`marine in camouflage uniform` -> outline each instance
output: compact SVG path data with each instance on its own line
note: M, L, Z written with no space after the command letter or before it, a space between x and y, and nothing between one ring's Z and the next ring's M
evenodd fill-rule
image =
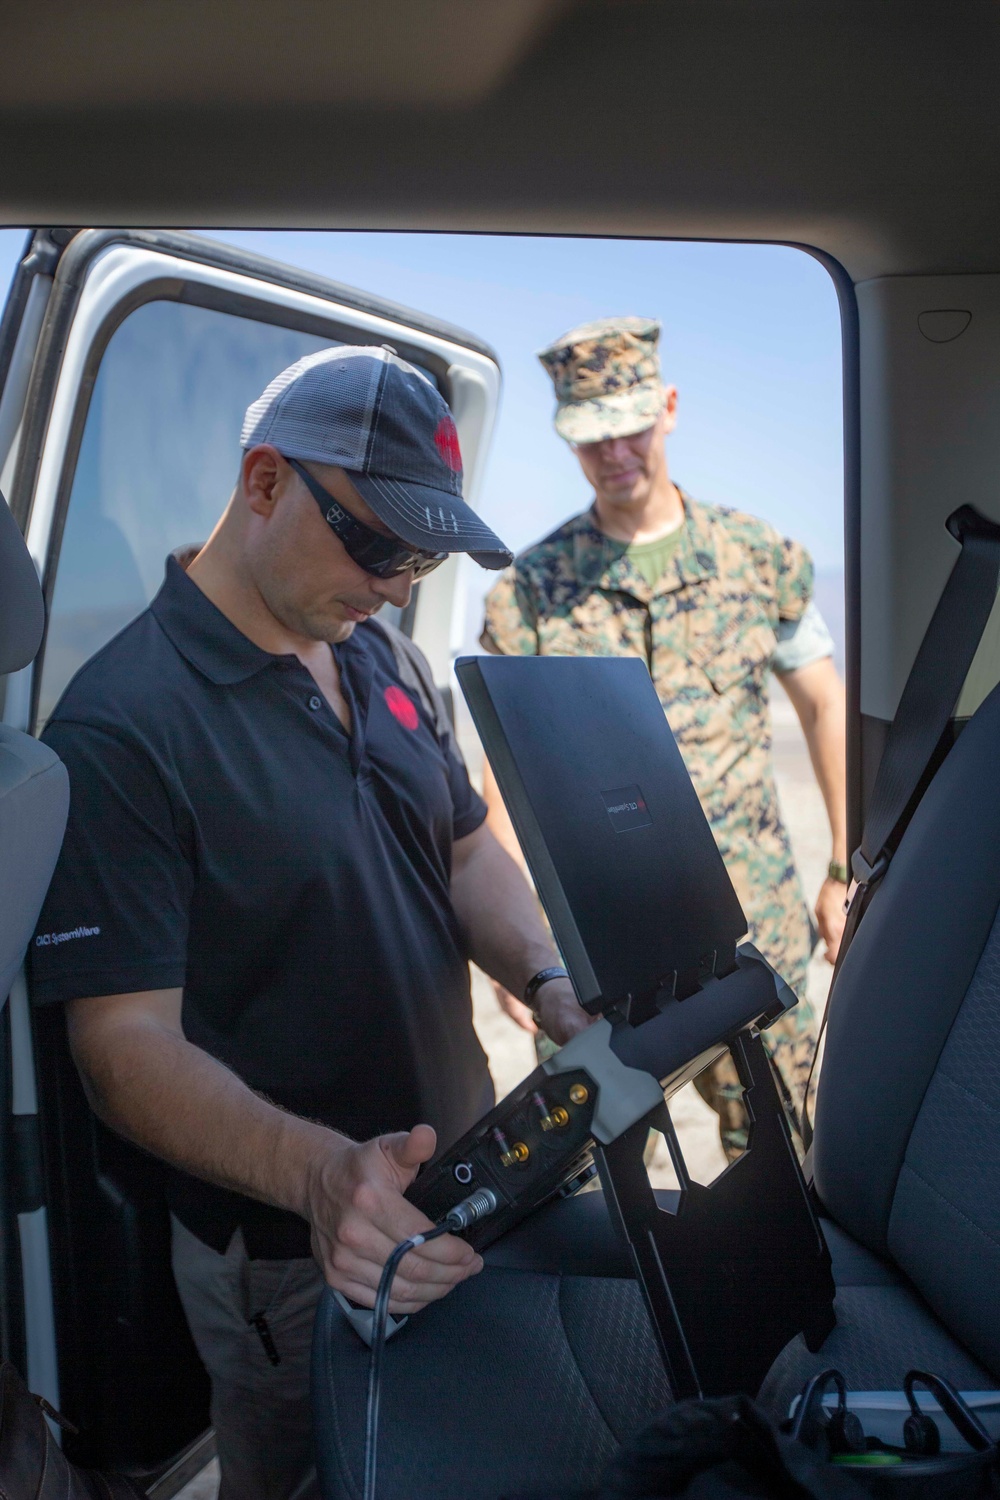
M768 684L780 645L810 608L813 567L806 549L749 514L701 504L680 490L684 516L674 551L661 577L652 586L629 555L629 545L598 529L596 509L577 516L519 556L488 595L482 644L496 653L525 655L636 656L646 663L748 919L752 939L799 996L799 1005L769 1028L764 1038L797 1109L801 1104L815 1044L814 1014L805 997L806 971L816 936L781 816L774 782ZM540 356L553 377L560 400L555 427L572 441L593 441L642 429L654 422L663 403L655 341L658 324L629 318L578 329ZM720 1116L723 1145L731 1158L746 1146L747 1123L741 1089L732 1060L726 1056L699 1080L699 1090ZM614 340L624 327L625 344Z

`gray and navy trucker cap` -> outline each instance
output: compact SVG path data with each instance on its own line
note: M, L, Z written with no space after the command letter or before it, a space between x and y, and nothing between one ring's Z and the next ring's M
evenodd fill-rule
M467 552L484 567L497 570L512 563L512 552L462 499L462 463L455 423L449 408L431 381L387 346L342 346L328 348L300 359L277 376L246 412L241 435L242 449L268 442L287 458L339 466L348 472L359 493L383 523L410 545L431 552Z

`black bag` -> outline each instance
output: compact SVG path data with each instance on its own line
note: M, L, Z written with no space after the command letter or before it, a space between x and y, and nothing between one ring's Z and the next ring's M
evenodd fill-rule
M951 1385L920 1372L910 1372L905 1383L908 1396L917 1383L927 1385L970 1447L967 1452L921 1455L868 1438L846 1406L844 1380L837 1371L826 1371L806 1384L793 1418L779 1427L746 1395L686 1402L667 1408L612 1459L598 1492L536 1495L529 1500L684 1500L865 1500L978 1500L1000 1495L997 1446ZM827 1411L822 1400L832 1386L838 1394L834 1412Z
M47 1403L31 1395L14 1366L5 1360L0 1367L0 1495L13 1500L144 1500L145 1492L124 1477L81 1469L69 1463L53 1438L43 1412L64 1426L69 1426Z

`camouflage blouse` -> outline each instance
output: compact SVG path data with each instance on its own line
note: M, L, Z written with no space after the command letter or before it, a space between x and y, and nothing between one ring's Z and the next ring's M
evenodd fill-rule
M628 558L625 543L610 539L597 528L593 511L575 517L519 556L488 594L482 643L486 649L505 654L630 655L645 661L749 920L754 940L792 986L804 995L806 967L813 944L813 931L778 805L772 766L768 683L779 621L798 621L811 601L814 568L806 550L754 517L733 510L702 505L682 492L686 516L679 545L662 578L651 588Z

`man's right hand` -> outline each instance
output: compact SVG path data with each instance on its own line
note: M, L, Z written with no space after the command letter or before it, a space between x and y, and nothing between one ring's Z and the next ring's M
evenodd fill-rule
M206 1180L300 1214L311 1223L314 1254L330 1284L361 1305L372 1307L383 1267L394 1245L433 1226L403 1195L420 1165L434 1155L436 1132L427 1125L357 1144L320 1125L279 1110L182 1034L183 991L176 989L82 998L67 1005L68 1038L92 1107L108 1125L153 1154ZM482 1268L481 1258L460 1238L444 1236L404 1257L394 1284L393 1312L415 1312Z
M560 1046L564 1045L576 1035L591 1026L597 1018L591 1015L581 1007L569 979L555 979L544 985L538 992L537 1008L545 1033Z
M327 1282L354 1302L372 1308L383 1267L392 1249L400 1242L432 1227L431 1221L402 1196L420 1166L434 1154L437 1136L430 1126L420 1124L407 1133L385 1135L359 1145L331 1135L328 1149L315 1153L307 1175L307 1214L312 1227L313 1252L324 1272ZM397 1314L414 1313L446 1295L454 1286L482 1269L482 1260L465 1241L448 1234L405 1255L395 1278L390 1310Z

